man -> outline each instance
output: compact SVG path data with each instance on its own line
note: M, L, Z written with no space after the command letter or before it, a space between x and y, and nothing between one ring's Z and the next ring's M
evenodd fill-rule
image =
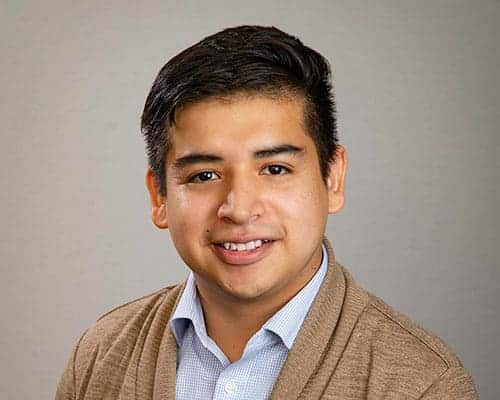
M100 318L80 339L58 386L56 399L383 399L471 399L478 398L471 379L453 352L439 339L358 286L345 268L336 262L331 247L324 235L328 214L338 212L343 206L347 158L345 149L338 143L328 62L319 54L279 29L254 26L240 26L210 36L174 57L160 70L146 102L141 122L150 164L145 179L151 200L152 220L157 227L169 230L177 251L191 271L187 281L119 307Z

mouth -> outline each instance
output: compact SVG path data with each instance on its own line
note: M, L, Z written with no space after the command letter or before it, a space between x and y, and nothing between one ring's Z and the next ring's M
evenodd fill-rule
M254 263L261 260L268 255L276 241L269 239L258 239L245 242L233 242L227 241L213 244L217 255L224 263L235 265L245 265Z
M241 252L242 251L251 251L260 248L261 246L274 241L273 240L267 239L256 239L258 240L253 240L246 242L230 242L230 241L218 243L214 244L217 246L223 247L225 250Z

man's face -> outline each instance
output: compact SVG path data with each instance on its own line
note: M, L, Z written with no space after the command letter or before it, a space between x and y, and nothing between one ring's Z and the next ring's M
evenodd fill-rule
M342 146L326 184L322 179L315 145L303 126L303 100L294 97L273 99L267 97L238 95L225 100L209 99L187 106L178 112L175 125L170 129L171 145L166 161L167 195L165 199L160 199L150 171L147 179L152 199L154 222L160 227L169 229L175 246L181 257L194 273L201 295L247 302L256 300L279 299L287 300L300 290L314 274L321 261L321 242L324 234L328 213L338 211L343 205L343 182L346 162Z

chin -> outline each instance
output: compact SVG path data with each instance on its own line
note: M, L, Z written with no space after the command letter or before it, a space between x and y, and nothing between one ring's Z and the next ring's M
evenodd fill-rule
M261 287L256 287L254 282L252 285L233 285L229 284L221 289L225 292L225 293L237 300L244 301L249 302L247 301L257 300L265 296L271 291L267 288Z

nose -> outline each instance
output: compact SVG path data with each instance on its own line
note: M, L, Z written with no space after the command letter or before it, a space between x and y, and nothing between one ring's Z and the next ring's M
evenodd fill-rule
M248 180L240 179L233 179L229 184L217 212L217 216L221 219L234 224L243 225L247 224L253 221L263 214L264 208L261 199L261 194L257 186Z

